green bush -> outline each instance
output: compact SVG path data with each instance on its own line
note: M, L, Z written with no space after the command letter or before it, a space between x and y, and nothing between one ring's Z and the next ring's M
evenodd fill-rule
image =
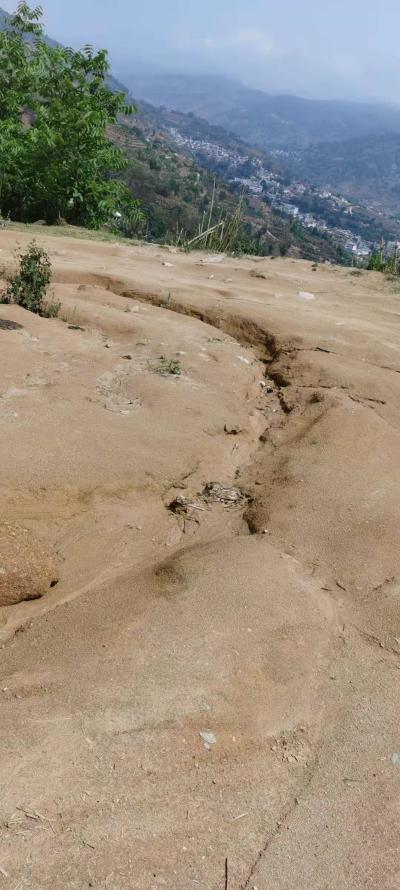
M137 237L142 233L147 221L146 215L139 201L129 196L129 200L124 202L122 199L120 205L120 211L114 215L113 220L110 226L111 230L117 234L121 234L127 238L132 238Z
M381 253L373 253L370 258L367 267L368 270L373 271L378 271L382 272L387 270L387 263L385 259Z
M19 269L17 273L9 277L7 289L2 296L2 303L14 303L26 309L43 317L55 317L59 314L60 304L53 301L47 301L46 297L52 276L51 262L47 252L34 241L28 247L26 253L19 254Z
M41 7L31 8L27 2L19 2L16 13L7 19L7 27L0 31L0 179L1 211L15 220L30 222L41 219L51 224L64 220L71 224L99 228L108 223L119 209L121 201L128 202L130 194L116 178L126 167L125 154L108 140L109 126L117 122L121 114L130 115L134 109L126 103L125 93L113 91L109 84L109 62L106 50L94 51L89 45L78 51L48 43L45 38Z

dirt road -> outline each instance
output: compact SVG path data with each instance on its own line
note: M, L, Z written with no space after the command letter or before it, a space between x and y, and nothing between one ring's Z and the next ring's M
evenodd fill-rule
M2 541L21 528L57 570L43 598L0 607L0 886L6 890L84 888L190 890L396 890L400 885L399 577L400 429L400 293L382 276L289 260L223 259L145 247L42 237L55 269L55 296L63 302L60 319L40 319L16 307L0 306L0 468ZM0 235L2 265L11 266L16 233Z

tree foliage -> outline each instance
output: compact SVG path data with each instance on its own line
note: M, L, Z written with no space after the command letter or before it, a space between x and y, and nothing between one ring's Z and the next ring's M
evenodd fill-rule
M109 65L107 51L95 52L90 45L79 51L48 43L45 37L40 6L32 8L25 2L21 2L0 36L0 207L3 214L27 222L43 219L50 224L63 219L68 222L96 228L110 221L121 206L134 217L135 206L140 218L137 204L118 177L125 165L124 153L107 138L107 127L117 121L119 114L131 114L134 108L126 106L125 94L111 91L108 81Z

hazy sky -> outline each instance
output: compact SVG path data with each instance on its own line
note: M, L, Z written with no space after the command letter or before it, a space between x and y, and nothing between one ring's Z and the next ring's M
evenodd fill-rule
M44 7L48 33L62 42L77 45L89 42L109 48L115 73L127 71L144 62L174 71L221 72L268 91L289 91L308 96L358 98L378 97L399 103L400 63L400 0L383 0L379 3L368 0L146 0L41 0ZM0 5L10 11L16 6L16 0L0 0Z

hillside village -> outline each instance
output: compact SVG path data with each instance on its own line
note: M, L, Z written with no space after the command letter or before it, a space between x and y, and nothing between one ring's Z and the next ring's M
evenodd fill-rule
M337 215L352 218L353 223L360 211L368 213L368 209L356 205L343 196L335 194L323 187L312 186L296 180L288 181L288 177L274 171L264 163L261 157L247 155L213 141L195 139L183 134L176 127L169 127L169 133L176 145L187 151L196 158L206 157L216 165L220 174L222 166L226 172L226 179L238 188L264 201L277 211L297 222L304 228L328 234L336 244L352 257L354 262L367 261L372 254L381 248L382 237L366 238L356 232L355 226L333 225L330 217ZM302 208L306 198L325 208L326 217L323 212L310 212ZM391 255L400 242L389 238L386 242L386 253Z

